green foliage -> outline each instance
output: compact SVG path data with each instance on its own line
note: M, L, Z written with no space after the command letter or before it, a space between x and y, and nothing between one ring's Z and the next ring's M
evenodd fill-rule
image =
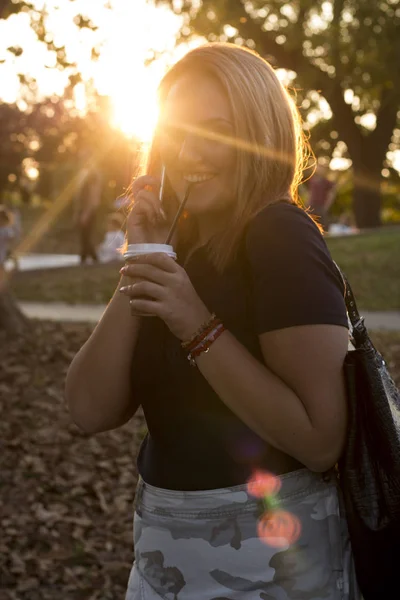
M15 177L20 175L22 161L27 154L22 133L26 123L25 116L21 114L16 105L0 104L0 190L7 186L9 174L13 173Z
M11 14L15 14L21 12L22 10L33 9L33 5L27 2L19 0L0 0L0 18L4 19L8 18Z

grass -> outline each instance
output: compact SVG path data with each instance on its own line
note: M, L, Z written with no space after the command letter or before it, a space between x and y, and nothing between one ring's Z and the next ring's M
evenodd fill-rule
M396 384L400 389L400 332L396 331L395 332L381 331L373 331L370 336L376 348L383 356L387 364L388 369Z
M327 237L327 243L334 259L348 277L356 296L359 307L365 310L400 310L400 228L346 237ZM83 266L15 273L12 277L12 288L17 298L25 301L48 302L54 301L70 303L85 303L92 304L108 302L116 286L119 277L117 264ZM66 226L58 232L67 238L68 227Z
M383 230L354 236L337 238L326 238L332 256L348 278L356 297L359 306L366 310L400 310L400 229L392 229L387 231Z
M24 301L43 302L64 302L70 304L103 304L109 301L119 280L119 269L123 263L111 263L102 265L89 265L73 267L67 267L56 269L48 269L15 273L11 278L11 284L12 290L17 299Z

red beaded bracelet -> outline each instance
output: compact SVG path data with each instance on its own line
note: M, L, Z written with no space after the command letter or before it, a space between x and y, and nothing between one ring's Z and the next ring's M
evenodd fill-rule
M208 335L212 333L218 325L222 324L222 322L218 319L219 320L216 319L210 326L205 329L203 333L197 336L189 346L184 349L188 352L191 352L197 347L206 339Z
M225 328L222 322L219 322L213 330L206 335L202 339L197 346L190 350L187 357L189 361L191 366L196 367L196 363L195 358L203 353L207 353L212 345L225 330Z
M182 348L188 351L190 351L198 345L204 337L214 329L221 321L217 318L215 314L213 313L208 321L201 326L192 337L190 340L181 343Z

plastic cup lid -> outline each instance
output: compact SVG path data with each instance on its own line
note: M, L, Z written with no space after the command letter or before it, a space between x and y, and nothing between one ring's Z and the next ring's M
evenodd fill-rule
M140 254L147 253L153 253L158 252L171 253L175 254L174 250L172 246L167 244L147 243L140 244L132 244L128 245L127 252Z

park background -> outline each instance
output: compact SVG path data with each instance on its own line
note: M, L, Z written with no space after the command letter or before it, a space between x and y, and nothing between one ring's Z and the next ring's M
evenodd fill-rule
M326 237L333 257L348 275L363 311L379 311L388 317L385 329L377 325L371 336L384 355L396 380L400 384L400 332L389 324L396 321L400 307L400 9L399 0L316 0L225 1L178 0L154 2L143 0L34 0L27 2L0 0L0 203L19 209L22 219L22 237L16 253L22 257L32 254L72 254L78 252L78 238L72 218L73 185L80 149L89 147L101 166L103 180L97 237L101 241L106 216L140 167L140 151L147 146L157 115L155 101L156 85L167 68L190 48L209 40L226 40L253 48L268 58L295 95L314 151L321 163L330 167L339 186L330 216L351 215L359 231L356 235ZM122 429L89 438L72 424L64 404L63 385L68 364L95 324L26 318L20 310L24 303L83 305L102 305L108 301L118 281L117 264L11 271L0 294L0 600L48 600L59 596L69 600L122 599L133 555L131 517L136 477L135 456L146 427L141 413Z

